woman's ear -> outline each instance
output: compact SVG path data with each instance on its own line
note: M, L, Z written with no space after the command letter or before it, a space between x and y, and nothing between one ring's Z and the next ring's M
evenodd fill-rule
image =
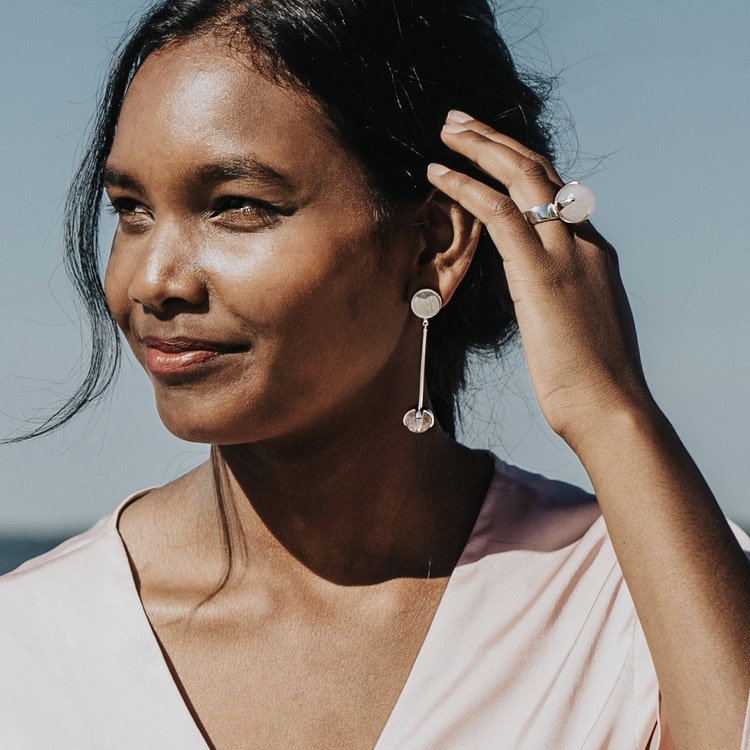
M427 287L439 292L445 305L449 302L468 269L473 258L482 229L482 223L457 203L437 190L425 205L426 216L423 225L424 248L418 258L416 271L419 288Z

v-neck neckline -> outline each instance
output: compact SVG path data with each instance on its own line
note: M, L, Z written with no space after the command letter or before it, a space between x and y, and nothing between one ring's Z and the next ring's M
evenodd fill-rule
M470 533L459 558L450 575L448 581L434 613L428 629L404 683L375 744L372 750L388 750L386 743L393 730L392 726L397 722L404 700L416 678L423 670L422 665L430 660L433 649L432 644L435 639L435 632L440 628L445 615L445 611L450 609L450 600L454 598L456 589L461 585L456 574L458 570L472 561L474 541L485 527L488 517L493 511L493 498L496 494L498 484L504 471L505 465L495 454L489 453L494 469L493 474Z
M443 614L447 608L446 601L452 598L458 585L456 571L464 565L471 562L473 542L485 525L487 516L492 513L493 499L506 466L495 454L489 453L493 463L494 471L473 526L457 562L449 577L434 613L426 634L419 648L405 681L374 745L372 750L387 750L385 743L392 732L392 725L398 717L404 696L422 669L421 665L430 658L431 644L434 639L433 634L443 619ZM170 699L178 704L186 721L190 722L195 735L196 747L184 750L212 750L212 746L200 726L194 711L184 696L169 665L167 656L149 619L139 593L128 550L119 530L119 521L122 514L129 505L141 498L155 488L148 488L130 496L112 513L109 528L116 536L131 586L130 590L141 618L143 629L140 635L148 643L143 652L158 653L160 671L163 678L165 691L170 693Z

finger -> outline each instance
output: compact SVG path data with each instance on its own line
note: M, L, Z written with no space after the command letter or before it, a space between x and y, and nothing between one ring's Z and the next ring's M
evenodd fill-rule
M494 129L490 126L458 110L451 110L446 119L446 123L456 124L478 133L491 140L509 147L516 151L522 156L539 163L544 168L549 180L561 188L564 183L549 160L530 149L518 141Z
M462 125L447 123L441 133L442 141L456 152L467 158L486 174L502 183L508 190L510 195L519 207L531 201L539 202L553 198L559 188L550 178L544 166L537 160L526 157L510 146L491 139L484 135Z
M440 164L430 164L428 170L428 178L433 185L462 206L484 224L505 262L523 255L541 262L547 254L539 236L528 223L512 199L480 181L450 169Z
M544 165L537 160L528 158L509 146L490 139L483 135L460 125L453 126L449 123L443 130L442 139L453 150L467 158L483 172L504 185L520 214L536 206L545 205L553 201L560 187L557 183L551 181ZM549 221L534 226L545 246L552 252L572 249L572 233L567 225L560 221Z

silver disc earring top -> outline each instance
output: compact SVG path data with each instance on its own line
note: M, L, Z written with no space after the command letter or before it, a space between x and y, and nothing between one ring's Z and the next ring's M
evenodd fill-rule
M432 319L442 308L442 298L438 293L430 289L422 289L414 294L411 301L411 309L415 316L424 320Z
M442 307L442 297L432 289L422 289L414 294L411 301L411 309L415 316L422 319L423 323L422 348L421 353L418 405L416 409L412 409L404 415L403 423L412 433L424 433L434 426L435 418L431 410L424 408L426 357L427 335L429 320L439 313Z

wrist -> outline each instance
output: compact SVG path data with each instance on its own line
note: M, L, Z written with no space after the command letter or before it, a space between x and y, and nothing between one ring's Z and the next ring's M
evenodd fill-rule
M577 421L573 427L569 427L560 434L586 467L587 460L603 457L611 460L626 450L628 445L649 443L674 432L671 425L648 391L647 392L635 397L612 400L605 406L592 404L587 416Z

